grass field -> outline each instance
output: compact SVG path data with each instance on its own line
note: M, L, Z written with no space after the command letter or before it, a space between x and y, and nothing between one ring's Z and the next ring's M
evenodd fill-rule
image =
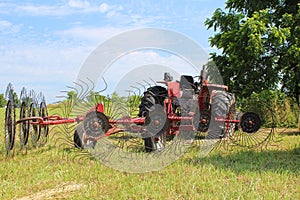
M138 174L124 173L107 167L97 160L91 159L74 159L77 153L67 148L63 148L51 140L43 147L29 149L27 152L21 151L16 147L13 157L6 158L4 143L4 111L0 109L0 175L1 179L0 186L0 199L271 199L300 199L300 134L285 134L277 144L268 150L252 150L237 148L231 150L221 149L214 151L205 158L200 159L198 149L194 146L178 160L162 170L150 173Z

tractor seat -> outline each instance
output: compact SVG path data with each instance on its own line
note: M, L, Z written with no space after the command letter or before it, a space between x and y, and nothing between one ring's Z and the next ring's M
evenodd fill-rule
M194 84L194 80L192 76L185 75L181 75L180 80L180 88L182 91L188 89L193 89L195 92L196 88L196 85Z

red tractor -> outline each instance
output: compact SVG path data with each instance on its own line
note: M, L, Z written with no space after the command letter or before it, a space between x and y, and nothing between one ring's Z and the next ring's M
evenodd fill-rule
M195 77L184 75L180 76L180 81L173 81L172 77L169 73L165 73L163 82L157 82L167 87L155 86L149 88L145 91L140 103L138 117L134 118L126 116L121 119L114 120L105 115L103 103L98 104L84 116L83 123L78 126L74 135L74 140L75 146L82 148L88 146L94 146L97 140L122 131L129 132L141 133L144 140L145 148L146 152L161 150L165 147L167 138L172 138L175 136L185 139L193 139L197 131L203 132L207 132L206 139L220 139L233 136L234 130L238 128L247 133L252 133L257 132L261 125L261 121L258 115L252 112L248 112L244 114L239 118L236 117L235 99L233 94L227 92L228 87L223 85L213 84L208 83L204 66L200 76ZM198 79L196 82L194 78Z
M128 116L124 116L120 119L113 119L105 113L104 104L99 103L83 115L75 118L64 118L58 115L54 115L48 116L47 108L43 94L37 95L32 91L28 95L24 87L21 93L21 105L16 105L13 88L11 84L9 84L6 91L7 103L5 115L5 143L7 154L13 149L16 131L16 126L20 124L20 136L21 148L25 148L30 134L34 145L42 137L47 138L49 129L48 125L56 125L68 123L78 123L74 136L74 140L75 146L80 148L89 147L93 147L99 139L121 132L130 132L142 136L146 152L161 150L165 147L167 139L171 139L176 135L179 139L190 140L194 138L196 132L207 132L206 139L220 139L232 136L236 126L246 133L252 133L257 132L261 125L261 121L258 115L252 112L248 112L237 118L235 108L235 99L233 94L227 92L227 86L207 83L206 74L204 67L196 82L192 76L181 75L180 81L173 81L169 73L165 73L164 79L161 83L167 87L155 86L149 88L145 91L140 103L138 116L135 118ZM20 107L19 119L16 121L16 107Z

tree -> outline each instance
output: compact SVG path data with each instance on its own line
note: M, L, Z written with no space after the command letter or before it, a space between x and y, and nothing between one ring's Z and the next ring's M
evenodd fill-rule
M67 99L69 100L73 100L77 97L77 93L74 91L72 90L68 92L67 95Z
M20 102L20 98L19 100L18 96L16 92L13 92L14 104L16 107L20 107L21 103Z
M212 17L204 22L209 29L214 29L216 33L210 40L210 44L222 50L222 54L212 53L211 57L218 67L223 78L224 83L239 97L249 97L253 92L279 88L290 96L295 97L299 105L300 87L300 5L297 1L291 0L267 0L263 1L247 0L227 0L225 12L219 7L214 13Z
M5 100L4 94L0 94L0 107L5 107L6 105L6 98Z

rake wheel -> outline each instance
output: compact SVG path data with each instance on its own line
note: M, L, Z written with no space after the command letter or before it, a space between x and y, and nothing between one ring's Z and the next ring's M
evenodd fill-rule
M47 116L48 116L48 112L46 104L44 100L40 103L39 112L39 117L42 117L44 121L46 121L48 120L44 118ZM39 130L38 128L39 133L38 135L43 137L43 138L47 139L49 131L49 125L39 125Z
M20 137L21 149L23 149L25 145L26 145L28 141L29 127L29 121L25 121L20 123ZM26 102L24 100L21 104L20 111L20 116L19 114L20 119L26 118L28 115L28 107Z
M9 100L8 100L6 108L5 117L5 141L6 151L8 155L9 151L13 149L14 144L16 127L15 126L16 121L15 120L15 110L13 98Z
M199 122L198 131L202 132L206 132L208 130L210 122L211 117L211 113L209 111L205 110L201 110L200 113L200 117Z
M157 151L163 150L165 148L166 144L166 131L168 130L169 126L169 122L167 118L167 116L163 107L159 105L155 105L153 110L152 110L146 115L145 124L148 136L144 139L145 148L146 152Z
M261 120L259 116L256 113L252 112L246 112L246 113L242 115L240 125L242 130L247 133L253 133L258 131L261 125Z
M36 145L36 144L40 138L40 136L39 125L34 124L30 124L29 133L31 136L32 142L35 147ZM38 107L36 103L31 103L30 106L28 114L28 117L37 117L38 115ZM31 121L34 123L39 121L35 119L34 119Z
M105 134L109 128L109 123L108 119L103 113L99 112L91 112L87 114L83 122L84 128L85 133L90 137L99 137Z
M167 115L163 107L159 105L155 105L153 109L146 115L145 124L147 130L151 135L152 136L159 136L167 131L167 130L169 126Z
M274 133L274 129L272 127L271 130L265 129L259 130L261 126L261 122L262 123L260 118L256 113L252 112L246 112L241 118L240 124L241 130L235 132L234 136L230 138L233 143L239 146L248 148L261 146L271 140Z
M11 149L12 151L14 144L16 127L15 103L14 98L14 94L13 89L11 84L9 84L6 90L6 91L5 95L8 100L7 102L5 114L5 143L7 156L9 153Z
M23 86L20 96L21 103L20 107L19 118L21 120L27 117L28 117L28 113L29 109L28 106L28 102L29 98L28 98L26 89ZM26 120L26 121L20 123L20 129L19 133L20 139L20 144L22 150L28 142L29 126L29 121Z
M148 88L141 100L141 103L139 107L139 114L138 116L142 117L146 117L145 125L148 133L152 135L143 138L144 140L145 152L151 152L164 149L166 144L166 130L169 126L167 118L165 111L160 108L163 108L163 102L167 95L167 90L160 86L155 86ZM155 121L159 122L158 125Z

